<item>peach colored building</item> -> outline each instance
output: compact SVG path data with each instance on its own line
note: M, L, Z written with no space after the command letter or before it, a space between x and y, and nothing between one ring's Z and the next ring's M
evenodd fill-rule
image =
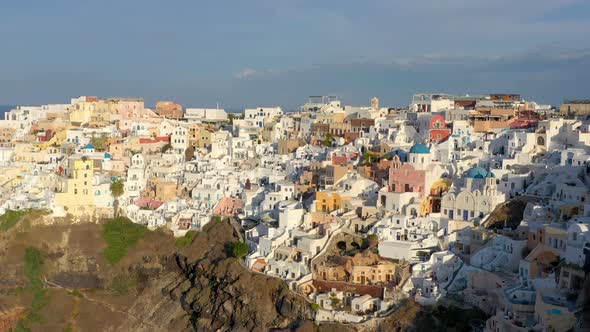
M338 256L332 256L326 261L317 266L314 276L314 279L326 281L340 281L358 284L381 284L398 283L405 276L409 274L409 266L405 264L401 265L388 260L383 259L378 255L369 250L356 254L352 257Z
M230 217L236 215L243 210L245 204L242 200L237 198L231 197L223 197L216 206L214 210L214 214Z
M117 99L113 101L115 101L117 113L119 113L122 119L129 119L138 118L142 117L145 107L143 99L135 99L131 98L129 99Z

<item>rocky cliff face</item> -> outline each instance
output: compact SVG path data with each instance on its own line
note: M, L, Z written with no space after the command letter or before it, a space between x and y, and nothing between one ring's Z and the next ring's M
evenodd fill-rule
M239 240L240 234L229 222L211 223L197 235L192 244L182 249L176 248L173 237L162 231L153 232L134 246L120 262L111 266L102 255L106 245L102 237L102 225L89 223L41 225L31 222L22 224L0 237L0 247L5 249L0 257L0 309L7 310L18 307L29 308L33 299L21 288L29 283L24 273L23 257L26 247L34 247L41 251L45 259L43 270L44 283L48 291L48 303L40 310L41 322L29 324L33 331L265 331L273 330L286 331L403 331L411 329L421 309L416 305L409 306L399 315L357 326L330 324L318 325L312 322L313 312L308 302L303 298L290 292L286 283L281 280L248 271L243 263L226 253L226 243Z
M149 303L160 302L165 304L162 310L154 310L150 315L149 321L163 328L170 328L168 320L160 321L161 317L166 315L170 307L176 306L181 311L177 320L182 321L186 330L207 331L267 331L274 328L295 328L312 317L312 312L308 303L290 292L284 282L264 275L251 273L244 267L240 261L227 255L225 248L226 242L238 240L238 236L233 228L226 222L217 224L212 224L199 233L191 246L169 256L167 262L169 272L161 273L155 278L148 278L148 283L133 308L138 314L145 313ZM130 322L122 327L132 329L143 329L140 325Z
M0 261L2 283L13 287L4 287L0 293L0 304L5 308L27 305L29 299L18 290L28 283L23 273L23 258L25 247L37 247L45 256L44 276L50 289L50 303L43 308L44 326L60 330L69 326L82 330L90 324L98 324L91 330L120 331L194 331L265 331L275 328L293 329L312 317L310 306L305 300L291 293L283 281L263 275L250 273L240 261L226 254L226 242L237 241L239 235L228 222L213 223L197 235L192 245L181 250L177 249L171 236L162 232L153 232L137 244L122 261L111 267L101 255L106 245L102 239L101 225L93 224L62 225L17 227L1 239L6 250ZM122 281L129 284L128 294L117 294L114 284ZM74 290L80 290L84 297L62 296ZM61 316L67 318L75 315L75 319L62 319L62 325L51 317ZM82 321L85 317L94 315L92 320ZM42 327L32 324L33 329Z

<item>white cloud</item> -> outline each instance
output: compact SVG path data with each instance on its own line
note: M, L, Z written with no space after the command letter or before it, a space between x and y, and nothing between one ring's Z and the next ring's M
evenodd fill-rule
M265 77L273 75L277 75L285 72L285 70L265 69L256 69L248 67L234 74L235 79L245 79L252 78Z
M252 76L258 73L257 72L255 69L249 68L244 68L244 69L234 75L236 79L244 79Z

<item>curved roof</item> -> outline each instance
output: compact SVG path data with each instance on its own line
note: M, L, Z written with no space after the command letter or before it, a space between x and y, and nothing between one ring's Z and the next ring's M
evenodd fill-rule
M104 158L109 159L111 159L111 154L107 152L104 153Z
M490 172L479 166L476 166L467 171L466 177L470 178L474 178L481 179L488 177L494 177L494 174Z
M430 152L430 150L426 145L422 144L416 144L410 149L410 153L425 154L429 154Z
M95 148L92 144L88 144L84 146L84 149L93 149Z

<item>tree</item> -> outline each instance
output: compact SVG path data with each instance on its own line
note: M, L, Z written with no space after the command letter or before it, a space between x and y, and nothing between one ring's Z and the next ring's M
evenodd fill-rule
M335 309L340 307L341 303L341 300L336 297L336 294L332 293L330 295L331 307Z
M231 113L229 113L228 116L228 120L231 126L232 124L233 126L233 122L236 117L235 114Z
M325 140L323 142L324 146L330 146L332 145L333 137L331 133L327 133L326 136Z
M90 142L94 147L96 151L104 151L106 150L108 146L107 141L107 137L103 134L99 135L101 136L97 136L93 132Z
M243 242L239 241L233 244L233 256L239 259L243 259L249 252L249 248L247 244Z
M123 195L124 191L124 184L120 179L116 179L114 180L113 180L110 186L110 190L112 195L114 199L113 205L114 209L114 218L118 217L119 197Z
M370 164L372 163L372 159L373 155L371 153L367 152L363 154L363 156L365 164Z

